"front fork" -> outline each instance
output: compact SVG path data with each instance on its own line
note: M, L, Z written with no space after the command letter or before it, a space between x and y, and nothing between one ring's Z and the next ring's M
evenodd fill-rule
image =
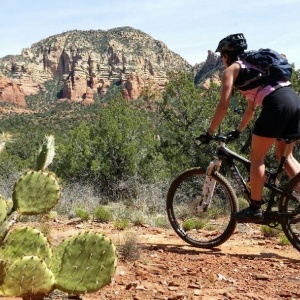
M199 200L199 204L197 205L196 210L198 212L205 212L210 205L211 201L214 191L216 183L216 179L212 177L212 173L219 170L221 166L222 161L217 158L210 162L210 163L206 170L206 174L204 183L202 193Z

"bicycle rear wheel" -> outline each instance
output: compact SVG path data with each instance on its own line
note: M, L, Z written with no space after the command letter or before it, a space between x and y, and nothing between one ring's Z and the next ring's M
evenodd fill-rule
M282 218L281 225L283 230L286 236L292 245L300 252L300 172L288 182L284 188L286 195L281 196L279 204L279 212L282 213L287 214L286 218Z
M210 204L205 211L201 212L196 210L200 200L206 175L206 170L202 168L193 168L182 173L174 180L170 186L167 196L167 212L170 223L178 236L186 242L193 246L201 248L213 248L223 243L231 236L234 231L236 226L236 221L230 215L238 210L238 202L235 194L229 182L219 173L215 172L212 176L216 183Z

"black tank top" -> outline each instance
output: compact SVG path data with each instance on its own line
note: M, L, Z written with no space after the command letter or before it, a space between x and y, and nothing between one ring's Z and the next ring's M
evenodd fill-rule
M259 86L265 86L269 84L271 84L270 83L266 81L266 77L263 76L261 72L257 70L252 68L242 67L240 63L236 62L240 65L240 70L238 75L234 83L234 86L239 90L240 90L244 91L253 89Z

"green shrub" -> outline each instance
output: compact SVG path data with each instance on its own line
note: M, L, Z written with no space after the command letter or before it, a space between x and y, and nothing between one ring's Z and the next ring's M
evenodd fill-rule
M127 219L121 219L119 220L115 220L114 225L115 228L119 230L123 230L129 226L129 220Z
M187 219L183 222L182 226L185 231L188 231L194 229L200 229L204 227L204 221L201 220L197 220L193 218L189 218L191 219Z
M279 244L284 246L285 245L289 245L290 243L286 236L284 236L286 235L282 233L280 234L279 235Z
M90 219L90 215L89 212L88 212L85 210L81 208L75 208L75 212L76 216L80 218L81 220L86 221L89 219Z
M156 226L160 228L169 228L170 226L170 224L166 216L162 216L158 215L155 219L154 221L155 225Z
M278 237L280 235L281 231L281 229L267 226L268 225L262 225L261 228L262 233L264 237L268 238L269 237Z
M94 213L94 218L100 222L108 222L112 220L112 216L109 210L108 210L102 206L98 206L100 207L97 207Z
M138 212L134 214L132 218L132 222L134 226L140 226L144 224L145 223L145 219L144 215L140 212Z

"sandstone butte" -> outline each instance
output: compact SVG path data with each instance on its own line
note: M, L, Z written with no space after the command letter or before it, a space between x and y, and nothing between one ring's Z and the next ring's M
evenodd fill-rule
M38 94L46 89L45 81L58 80L64 83L58 100L74 101L87 105L94 103L93 97L95 93L104 95L112 84L118 84L122 86L123 97L128 101L137 99L145 89L148 94L154 95L162 91L167 81L168 72L177 70L192 71L197 79L202 78L206 72L217 68L219 64L218 58L214 52L208 50L208 56L206 62L192 66L185 60L177 54L168 49L164 43L154 39L149 35L139 30L128 27L119 27L107 31L99 30L80 31L76 30L67 32L49 37L34 44L29 48L23 49L21 55L9 55L0 59L0 102L6 102L16 105L21 109L26 109L26 96ZM218 77L205 79L201 84L204 89L209 88L211 80L218 81Z

